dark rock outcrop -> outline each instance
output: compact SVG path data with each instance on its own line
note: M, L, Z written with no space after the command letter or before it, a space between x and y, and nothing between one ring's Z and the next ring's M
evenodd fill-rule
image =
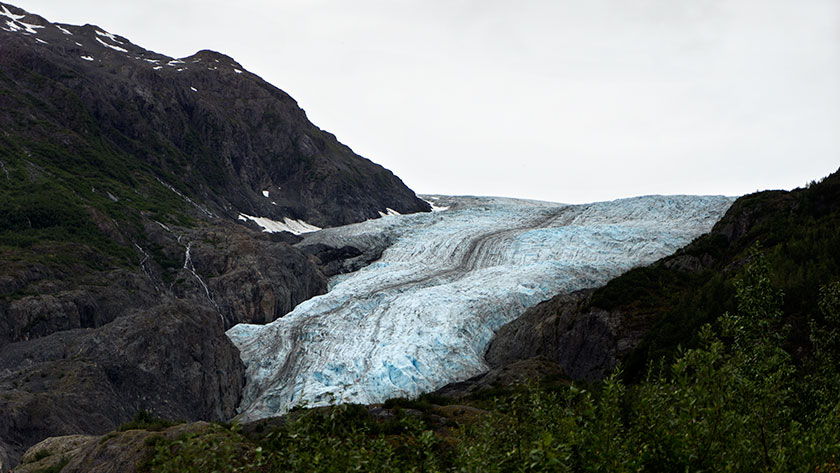
M25 267L18 271L7 269L7 290L0 293L0 344L29 340L69 329L101 327L122 315L128 309L152 308L163 296L184 299L213 308L223 317L226 329L238 323L268 323L285 314L301 302L326 291L326 278L313 259L286 243L275 241L269 234L252 231L235 224L222 222L192 228L169 226L147 221L145 231L147 240L143 246L137 245L137 265L133 268L106 269L99 271L85 265L57 266L42 271L38 266Z
M244 381L244 369L236 349L224 334L221 317L215 310L181 301L172 301L152 308L127 314L98 329L79 329L57 333L31 341L6 345L0 352L0 444L14 460L31 445L47 437L80 433L101 434L132 418L138 411L145 410L165 418L226 420L234 415Z
M584 312L579 310L581 304L592 291L583 291L566 295L559 295L528 310L520 317L502 327L488 348L485 358L493 369L502 369L511 366L520 360L543 357L554 362L572 379L589 380L600 379L611 371L625 354L637 345L644 332L627 326L620 313L597 309Z
M302 251L315 257L319 265L326 276L330 277L335 275L348 273L356 271L375 261L381 257L383 250L368 252L364 252L358 248L351 246L345 246L338 248L333 247L321 243L299 246Z

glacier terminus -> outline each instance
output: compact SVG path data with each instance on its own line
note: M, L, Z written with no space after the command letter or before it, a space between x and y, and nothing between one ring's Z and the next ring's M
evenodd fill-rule
M486 371L484 354L497 329L529 308L557 294L599 286L630 268L652 262L671 253L707 231L721 218L734 199L721 196L647 196L581 205L570 205L504 198L427 196L439 212L389 216L356 224L308 233L299 245L319 244L385 249L377 261L357 271L332 278L328 293L299 304L292 312L267 325L239 324L226 333L239 349L246 367L247 379L239 414L244 421L279 415L298 405L315 406L339 403L376 403L395 396L412 397Z

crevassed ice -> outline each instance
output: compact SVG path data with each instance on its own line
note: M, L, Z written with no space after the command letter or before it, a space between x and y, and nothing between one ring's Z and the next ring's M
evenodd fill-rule
M496 330L532 306L556 294L599 285L634 266L650 263L672 252L710 229L734 200L728 197L649 196L583 205L568 205L498 198L438 197L436 204L450 208L445 212L393 216L308 234L301 244L358 245L385 234L392 243L380 260L352 274L333 279L329 293L304 302L283 318L264 326L240 324L230 329L227 334L239 349L248 373L240 410L243 419L255 419L280 414L299 404L314 406L342 402L375 403L396 396L414 396L475 375L487 369L482 357Z

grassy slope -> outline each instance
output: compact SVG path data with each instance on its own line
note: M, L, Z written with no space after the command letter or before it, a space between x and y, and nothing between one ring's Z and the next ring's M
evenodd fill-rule
M168 223L190 224L190 208L183 199L160 183L146 162L137 156L117 151L102 135L96 122L74 94L56 82L29 71L25 83L40 90L52 90L49 104L38 99L7 74L0 72L0 100L10 116L0 136L0 159L5 169L0 177L0 250L0 256L4 262L4 274L14 275L32 263L41 263L59 272L69 271L81 265L91 271L137 264L137 255L130 239L144 244L141 218L146 217Z

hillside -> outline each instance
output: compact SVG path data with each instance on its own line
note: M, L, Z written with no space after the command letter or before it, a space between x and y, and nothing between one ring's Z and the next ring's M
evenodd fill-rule
M840 171L794 191L768 191L747 195L738 199L711 231L675 253L648 266L631 270L594 291L558 296L541 304L499 330L485 357L492 367L499 368L516 361L541 356L555 361L576 379L600 379L620 364L630 379L639 379L650 361L663 357L672 358L678 346L691 347L698 343L698 331L701 326L736 308L734 278L747 259L748 249L758 244L770 265L773 286L784 292L784 310L792 330L787 340L787 349L799 359L811 351L807 317L815 312L821 286L840 278Z

